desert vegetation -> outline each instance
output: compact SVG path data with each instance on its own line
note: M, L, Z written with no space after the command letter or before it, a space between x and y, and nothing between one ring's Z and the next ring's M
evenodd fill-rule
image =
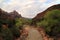
M37 14L37 16L31 19L22 17L19 13L14 10L14 11L9 13L4 11L5 10L0 9L0 40L14 40L18 38L20 38L20 36L21 36L24 31L25 33L24 27L27 27L24 25L28 25L29 27L33 27L41 29L44 29L44 31L46 34L47 35L50 37L54 38L55 40L59 40L58 39L60 36L60 5L55 5L51 7L41 13Z

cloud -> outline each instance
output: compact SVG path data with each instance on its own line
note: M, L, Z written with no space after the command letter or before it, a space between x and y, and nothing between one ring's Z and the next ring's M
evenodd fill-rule
M27 17L32 18L37 15L37 13L44 11L46 9L51 6L55 4L60 4L60 0L0 0L0 8L4 9L5 11L10 12L14 10L17 10L23 17Z

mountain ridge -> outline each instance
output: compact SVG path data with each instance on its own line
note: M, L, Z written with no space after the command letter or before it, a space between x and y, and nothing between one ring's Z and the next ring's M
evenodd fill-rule
M56 4L58 5L54 5L48 8L44 11L40 13L39 13L32 19L35 20L40 20L42 16L43 17L46 13L47 12L55 9L59 9L60 11L60 4Z

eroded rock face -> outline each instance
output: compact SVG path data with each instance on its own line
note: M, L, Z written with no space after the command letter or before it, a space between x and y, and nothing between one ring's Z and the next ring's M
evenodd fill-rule
M21 18L22 17L18 12L14 10L14 11L9 13L5 11L0 8L0 19L11 19L9 20L13 19L12 20L16 18Z
M21 18L22 17L18 12L14 10L13 12L10 12L10 15L14 18Z

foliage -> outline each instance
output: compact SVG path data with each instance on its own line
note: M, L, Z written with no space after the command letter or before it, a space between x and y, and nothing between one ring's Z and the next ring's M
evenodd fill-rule
M25 25L28 24L28 25L31 24L32 20L30 19L21 18L17 18L16 21L16 26L22 28L24 24Z
M5 29L2 28L1 33L1 37L2 35L3 40L13 40L13 36L11 30L9 28Z
M44 27L47 34L50 34L48 35L53 36L59 33L60 33L60 24L59 26L60 22L60 10L56 10L58 9L50 11L49 11L45 14L44 18L45 19L40 22L36 24L43 27Z
M21 18L17 18L16 21L16 26L18 27L23 25L24 23L23 19Z
M0 34L3 39L4 40L13 40L14 35L15 37L19 37L20 36L20 32L19 28L15 27L16 22L14 21L17 21L13 18L12 20L12 17L9 16L7 17L8 14L6 12L6 15L3 11L2 13L0 12L1 13L0 16L1 14L0 19ZM8 28L6 29L4 30L2 27L3 24L8 24L5 26ZM10 20L10 18L11 18L11 19ZM12 29L13 29L13 30L12 31ZM14 32L14 33L13 34L13 32ZM7 26L8 25L8 27Z
M17 38L20 37L20 31L18 27L14 26L15 27L10 28L11 32L12 32L13 36Z

